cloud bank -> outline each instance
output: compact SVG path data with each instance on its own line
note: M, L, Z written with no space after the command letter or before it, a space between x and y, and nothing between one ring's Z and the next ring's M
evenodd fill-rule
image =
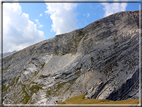
M103 9L105 12L104 16L108 16L114 13L122 11L125 11L127 6L127 3L100 3L105 7ZM113 1L115 2L116 0Z
M52 31L56 32L56 34L60 34L69 32L77 28L76 22L77 24L76 14L74 10L76 9L77 5L78 4L72 3L46 3L47 6L47 10L44 12L50 14L50 18L51 18L53 24L52 25Z
M20 5L18 4L20 3L4 3L3 6L3 52L10 52L16 50L16 51L24 48L38 42L43 40L45 39L44 34L44 32L36 29L36 24L33 22L29 20L29 15L25 13L22 13L22 10Z

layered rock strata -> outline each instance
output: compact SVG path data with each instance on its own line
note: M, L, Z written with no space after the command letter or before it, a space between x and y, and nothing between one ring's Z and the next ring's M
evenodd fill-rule
M20 51L7 55L3 56L3 77L2 81L3 91L3 103L6 104L54 104L65 100L76 95L82 94L86 94L85 98L106 99L117 100L139 98L139 11L126 11L117 13L96 21L81 29L78 29L68 33L57 35L53 38L46 40L40 42L24 49Z

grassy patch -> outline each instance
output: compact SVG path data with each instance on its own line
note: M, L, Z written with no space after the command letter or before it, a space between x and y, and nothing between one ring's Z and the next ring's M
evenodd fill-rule
M42 69L43 68L45 64L46 63L42 64L41 65Z
M38 73L38 71L35 71L34 74L35 77Z
M48 95L52 95L52 94L51 90L49 90L45 93Z
M10 68L8 67L7 67L1 70L6 70Z
M6 85L3 84L2 89L3 92L7 90L9 88L9 84L6 88Z
M30 64L32 62L30 61L27 63Z
M79 38L75 40L75 43L79 43L80 42L82 38Z
M82 39L83 37L80 36L84 34L83 33L82 31L79 31L79 35L78 33L76 40L75 38L75 43L79 43Z
M54 88L58 90L64 86L67 82L62 82L64 83L60 83Z
M63 86L65 89L64 85L68 82L65 82L61 83L57 83L59 84L52 86L54 87L49 88L51 89L46 92L48 94L46 95L59 96L64 93L63 88L62 90Z
M139 99L133 99L127 100L113 101L105 99L84 99L85 94L81 94L79 95L78 95L74 97L70 98L65 101L64 101L59 104L139 104Z
M58 53L60 52L56 51L53 53L58 56L60 54Z
M33 52L35 48L35 45L31 50L30 48L30 52Z
M43 88L38 85L33 85L29 90L33 93L37 93L35 92L40 91L38 90Z
M79 76L81 73L81 66L80 68L76 68L76 72L77 71L75 74Z
M47 74L49 75L40 75L39 79L44 78L46 78L50 76L52 74Z
M18 95L18 96L22 96L22 98L21 99L17 99L19 100L15 102L18 104L20 103L24 104L31 103L29 102L31 98L31 96L35 93L36 93L41 89L43 88L39 85L32 85L31 87L23 84L21 82L18 84L22 86L22 88L19 94ZM29 91L30 94L28 94ZM29 87L30 87L30 88L29 89Z
M19 78L20 77L15 77L14 79L10 81L7 87L5 87L7 86L3 84L2 91L7 91L7 90L9 87L14 85L14 83L17 83Z
M22 93L24 94L24 98L19 102L22 102L23 104L27 104L30 98L30 97L25 90L26 86L24 85L22 85Z
M80 68L76 68L77 71L82 69L81 68L80 66Z
M61 96L65 95L65 94L69 89L69 87L70 89L73 83L74 83L77 78L74 79L66 82L58 83L56 84L58 85L54 85L54 86L50 88L51 89L46 91L47 95L48 95L51 96L49 95L55 96L59 96L57 97Z
M76 104L78 103L74 103L79 101L85 98L83 97L86 95L82 94L80 95L78 95L74 97L70 98L65 101L60 103L61 104Z

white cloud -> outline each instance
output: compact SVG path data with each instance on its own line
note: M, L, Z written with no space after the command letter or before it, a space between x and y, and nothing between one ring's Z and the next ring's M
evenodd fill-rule
M87 13L87 17L91 16L89 15L91 14Z
M46 13L48 13L47 9L45 12Z
M105 12L104 16L107 16L117 12L124 11L126 10L127 4L128 3L100 3L105 7L103 9ZM113 0L115 1L117 0Z
M76 16L76 12L75 14L74 10L77 6L77 4L73 3L46 3L47 7L47 10L44 12L50 14L50 17L53 23L52 26L52 30L56 32L56 34L60 34L69 32L77 28L76 23L77 21Z
M41 17L42 15L43 14L38 15Z
M44 26L40 24L38 20L39 19L35 19L36 23L37 23L39 28L42 27Z
M19 50L45 39L44 34L44 32L36 29L36 24L33 22L29 20L29 15L25 13L22 13L22 10L20 5L18 4L20 3L4 3L3 6L3 52L10 52L15 50Z
M39 19L35 19L36 22L39 26L40 24L38 20Z
M39 28L43 27L43 25L39 25Z

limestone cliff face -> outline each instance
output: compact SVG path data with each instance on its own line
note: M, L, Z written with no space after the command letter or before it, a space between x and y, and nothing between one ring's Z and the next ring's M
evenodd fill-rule
M53 38L49 39L33 45L22 50L3 57L3 101L4 104L53 104L57 102L63 101L69 98L79 94L86 94L85 98L106 99L117 100L139 98L139 11L127 11L114 14L94 22L90 24L84 28L73 31L65 34L57 35Z

